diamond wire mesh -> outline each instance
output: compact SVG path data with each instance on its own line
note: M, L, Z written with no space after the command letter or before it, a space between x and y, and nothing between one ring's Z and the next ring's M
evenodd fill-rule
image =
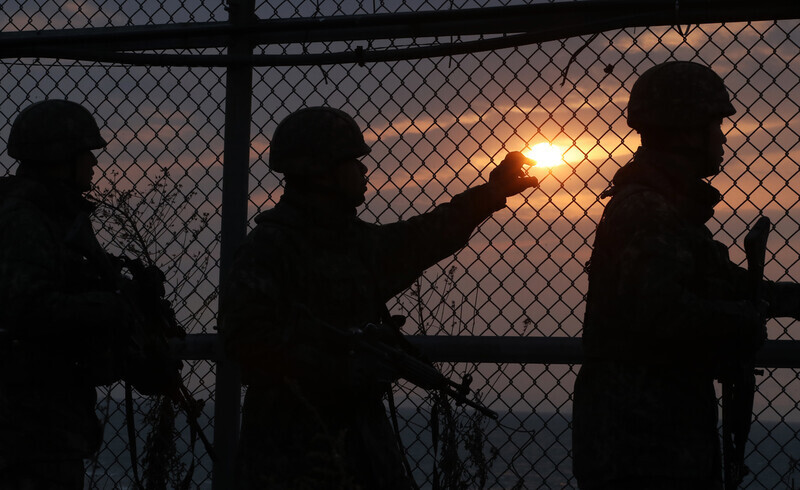
M109 146L98 154L100 174L96 180L98 193L118 206L123 198L145 238L147 252L167 274L170 297L180 323L191 333L212 332L215 324L219 246L222 132L224 124L225 71L221 69L197 69L117 66L108 64L23 59L3 61L0 71L0 107L4 116L0 133L4 147L12 117L27 104L47 98L66 98L83 104L94 113ZM96 2L8 1L0 7L0 22L4 32L34 30L154 24L227 20L223 2ZM98 413L105 424L105 441L98 458L87 465L87 488L109 489L124 488L131 484L131 466L121 385L99 389ZM210 400L214 399L214 364L209 361L184 361L184 382L196 398ZM138 256L142 247L122 237L120 226L98 214L96 224L99 238L112 252ZM211 463L199 442L194 446L198 457L190 488L211 488ZM139 456L148 433L143 419L153 403L147 399L135 400ZM184 430L176 443L182 464L191 465L189 430ZM208 403L198 421L208 435L212 434L213 404ZM16 164L3 154L1 166L12 172ZM177 416L176 427L186 427L185 417Z
M410 217L487 178L489 167L507 152L545 141L564 148L566 165L531 171L543 180L540 190L510 200L509 207L484 223L463 251L429 271L417 285L419 293L400 296L392 309L417 313L406 329L415 334L420 325L430 334L579 336L586 280L583 269L603 205L597 197L638 144L638 137L624 124L623 111L631 84L649 65L671 58L704 60L725 78L738 111L727 126L729 163L713 183L726 195L711 226L720 240L732 247L733 260L745 260L740 245L746 227L762 208L776 224L770 243L768 278L790 280L798 277L798 216L796 211L800 84L797 63L800 32L796 20L664 28L614 30L596 36L459 56L350 66L255 68L250 215L277 202L281 181L266 170L270 136L280 118L302 106L326 104L345 109L357 118L374 150L369 158L371 189L362 219L383 223ZM173 227L155 225L154 252L172 270L171 283L185 286L174 293L179 316L195 332L212 331L215 310L224 100L224 69L146 68L26 59L4 61L0 81L2 113L10 119L24 104L47 97L67 97L93 108L111 144L99 157L109 163L98 183L100 189L138 189L145 223L163 209L172 209ZM573 488L569 452L570 395L577 366L501 364L443 366L448 371L476 370L474 385L503 417L501 425L486 427L489 444L499 449L486 486L494 488ZM797 477L799 400L796 369L773 369L761 379L749 461L756 475L747 488L772 488L789 485ZM189 2L80 4L71 11L54 7L54 2L5 2L0 16L5 31L214 20L226 18L222 3ZM117 387L106 391L98 407L107 417L106 443L95 469L94 488L114 488L131 482L126 437ZM418 482L430 484L432 451L422 395L403 385L398 390L404 438ZM355 7L349 2L268 2L256 7L261 19L438 9L426 3L413 8L400 1ZM201 398L214 398L213 364L194 360L184 370L191 389ZM327 52L342 48L343 42L261 47L262 52ZM772 321L769 338L794 339L798 336L794 322ZM203 489L210 485L210 463L204 455L192 481ZM152 186L174 193L160 208L146 198ZM108 222L97 222L102 239L122 246ZM445 40L391 40L380 48L449 41ZM203 424L210 433L213 408L207 407ZM506 4L498 2L474 2L449 8ZM2 121L0 139L7 140L9 121ZM13 163L3 156L2 166L13 170Z
M727 196L711 226L720 240L731 246L734 260L744 262L741 244L746 227L762 209L777 225L770 242L769 278L791 280L797 277L797 212L793 208L797 197L798 115L797 23L783 21L683 27L684 36L673 28L629 29L601 33L577 55L564 80L563 73L571 57L589 38L555 41L535 46L459 56L357 66L305 67L256 69L254 149L262 162L268 157L269 137L279 119L301 106L327 104L344 109L357 117L373 149L368 159L372 191L361 215L364 220L385 223L423 212L465 188L486 180L490 163L499 161L506 151L521 150L543 141L564 147L566 166L531 172L543 178L542 187L525 198L512 198L508 207L483 224L464 250L428 272L420 287L430 294L421 301L428 334L579 336L586 280L583 267L590 253L594 229L605 204L597 198L638 145L638 136L626 126L623 112L631 84L644 69L670 57L708 62L727 80L738 112L727 126L729 164L714 182ZM521 481L524 488L574 487L569 456L570 397L576 366L481 365L475 386L483 386L485 398L504 416L502 426L487 428L489 441L501 449L487 486L506 489ZM749 461L756 475L747 488L771 488L789 483L795 472L797 421L796 370L769 370L761 381ZM406 421L407 443L418 481L430 483L430 435L413 407ZM258 209L272 206L281 195L279 181L256 162L253 172L251 204ZM770 338L796 338L796 327L789 321L770 322ZM453 289L446 295L438 281L454 270ZM395 310L416 312L419 305L401 297ZM341 46L302 46L311 53ZM406 325L408 333L415 333L419 320ZM409 407L421 405L411 392ZM459 365L454 372L476 367Z

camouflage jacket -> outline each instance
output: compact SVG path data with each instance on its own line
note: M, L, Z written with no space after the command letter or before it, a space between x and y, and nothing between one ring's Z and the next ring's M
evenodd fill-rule
M340 212L315 205L312 198L286 193L276 207L255 217L257 225L242 246L223 290L221 305L221 325L229 354L242 362L244 379L249 386L244 404L241 463L253 487L263 488L268 478L276 488L300 485L297 478L326 469L341 476L330 488L351 488L346 479L356 473L355 480L366 488L408 488L403 482L396 446L381 400L383 391L356 382L349 376L347 351L317 324L318 319L341 329L360 326L380 318L389 299L406 289L426 269L464 246L475 227L494 211L503 207L506 200L487 186L478 186L457 196L428 213L392 224L378 225L362 222L353 212ZM332 456L321 462L319 454L332 454L332 447L345 456L346 464L336 469Z
M96 240L88 218L91 207L80 195L60 183L14 176L0 179L0 327L2 334L0 342L0 467L25 458L79 458L88 456L99 447L101 432L94 410L96 397L94 385L112 381L115 375L106 371L111 359L112 332L126 324L122 305L109 286L107 258Z
M684 164L679 157L640 149L632 161L615 175L610 200L598 227L589 269L589 283L583 337L586 360L579 373L574 391L573 436L574 472L581 486L606 480L643 477L718 478L720 467L717 428L717 403L712 380L720 360L751 349L753 327L760 318L748 295L746 271L730 261L726 246L714 240L705 225L721 195L705 181L685 179L677 168Z

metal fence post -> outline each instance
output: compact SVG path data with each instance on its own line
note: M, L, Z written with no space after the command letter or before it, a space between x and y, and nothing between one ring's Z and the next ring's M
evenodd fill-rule
M224 280L231 267L237 249L247 234L247 216L252 92L252 67L248 65L228 66L226 77L226 99L224 145L223 186L220 273L220 289L224 284ZM220 356L217 363L214 432L214 444L218 460L214 464L212 486L213 490L230 490L234 484L234 466L239 433L240 420L241 378L238 366L224 355L221 336L217 334ZM229 0L230 23L239 26L245 25L254 19L254 0ZM233 55L252 55L252 46L248 39L233 35L227 51Z

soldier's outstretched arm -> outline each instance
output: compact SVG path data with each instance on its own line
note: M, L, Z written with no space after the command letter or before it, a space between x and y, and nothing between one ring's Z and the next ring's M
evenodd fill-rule
M438 205L432 210L404 221L376 227L378 231L372 235L378 241L369 249L375 252L369 259L381 280L379 296L386 300L408 287L425 269L453 254L466 245L471 235L478 225L495 212L506 207L506 198L538 185L537 178L525 176L523 165L530 161L519 152L512 152L491 172L487 183L472 187L454 196L449 202Z

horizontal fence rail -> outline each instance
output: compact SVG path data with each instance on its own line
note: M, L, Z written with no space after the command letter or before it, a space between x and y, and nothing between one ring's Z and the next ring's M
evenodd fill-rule
M579 365L585 360L580 338L564 337L496 337L472 336L407 336L408 341L416 347L432 362L470 363L558 364ZM767 340L755 356L756 367L777 368L800 368L800 340ZM181 340L172 341L171 348L176 357L186 360L217 360L225 357L219 348L216 334L192 334Z
M455 55L513 47L631 27L788 19L800 18L800 4L783 0L766 0L756 3L749 0L648 0L608 0L600 1L567 2L435 12L416 12L289 19L254 20L243 24L230 22L196 23L162 26L133 26L8 33L0 37L0 58L42 57L154 66L311 66L328 64L381 62ZM232 38L246 39L255 46L277 43L320 43L343 41L409 38L437 38L449 36L480 36L503 35L495 38L440 44L436 46L378 50L372 50L359 46L351 51L338 53L262 55L244 54L163 54L131 53L125 51L225 48Z

